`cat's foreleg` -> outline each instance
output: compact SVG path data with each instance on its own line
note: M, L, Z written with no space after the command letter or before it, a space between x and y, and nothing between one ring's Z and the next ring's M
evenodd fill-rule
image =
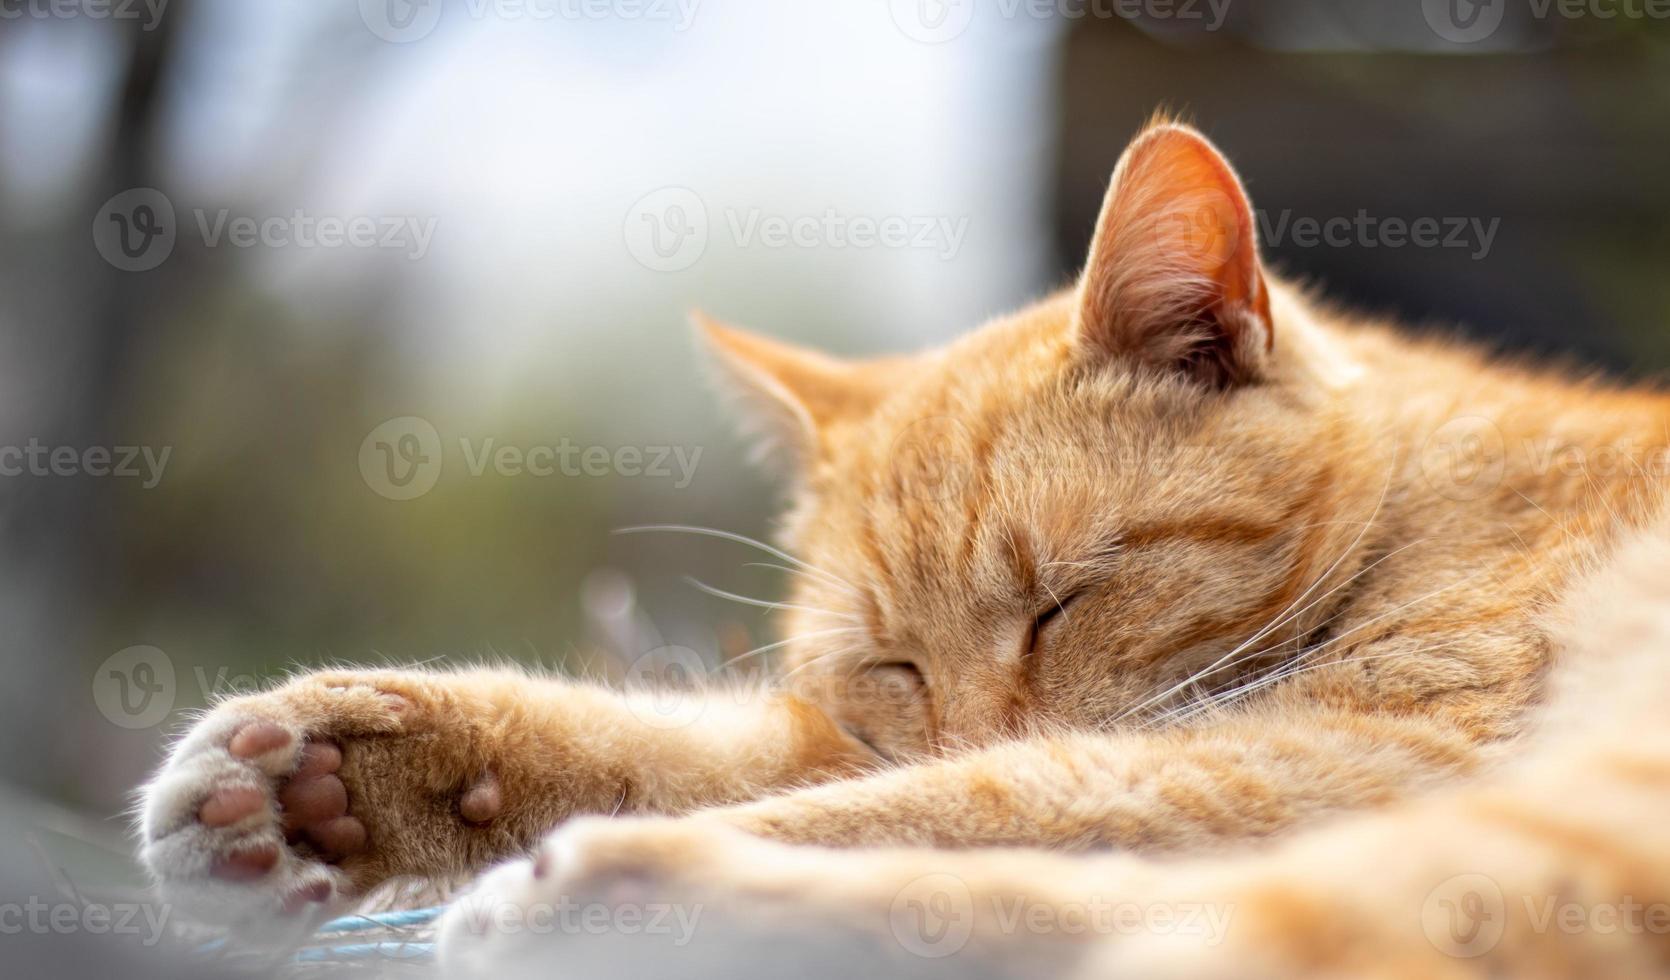
M574 822L548 839L538 862L517 862L492 872L448 914L442 929L443 961L459 975L547 976L553 964L699 977L792 972L803 976L1260 978L1339 977L1663 976L1670 915L1670 744L1657 739L1563 754L1560 760L1300 832L1271 848L1179 860L1118 853L1071 854L1034 849L832 848L785 845L742 833L702 815L673 819Z
M1331 821L1266 846L1183 859L1019 849L832 848L788 846L736 830L729 817L774 807L778 801L675 819L574 823L546 841L539 861L498 868L444 922L443 955L457 967L583 952L688 965L706 953L713 976L793 942L892 964L871 975L1023 975L1257 978L1268 977L1664 976L1670 923L1670 724L1663 707L1670 690L1670 535L1641 540L1557 609L1564 654L1539 717L1502 763L1471 779L1374 812ZM1199 790L1238 788L1226 798L1263 816L1224 825L1279 827L1298 814L1297 800L1362 804L1376 787L1401 786L1444 767L1449 737L1398 727L1383 718L1339 721L1247 717L1242 730L1149 738L1150 755L1098 753L1093 742L1066 756L1030 743L891 774L843 805L849 817L863 805L880 822L909 780L926 794L927 805L910 811L914 825L945 835L957 825L930 815L934 808L1011 814L1017 838L1036 834L1041 823L1020 800L1032 795L1057 812L1086 811L1103 839L1137 844L1164 840L1163 819L1191 822ZM653 904L685 913L656 937L528 931L518 915L560 900L579 907ZM1102 766L1149 807L1106 809L1085 774ZM1189 764L1179 744L1210 752L1213 761ZM961 805L947 804L950 785L970 790ZM1232 771L1240 781L1201 780L1203 773ZM1278 775L1253 778L1273 763Z
M750 833L791 843L861 845L1113 847L1144 852L1190 849L1273 835L1320 814L1384 804L1438 780L1470 771L1479 763L1479 748L1458 731L1428 718L1375 715L1285 705L1231 715L1208 727L1145 733L1042 736L714 811L714 816Z
M668 700L615 693L595 686L503 670L456 671L333 671L305 674L271 691L231 698L213 707L173 749L167 763L142 793L141 858L171 896L203 914L233 918L265 916L284 906L354 895L394 875L452 879L527 850L545 833L575 814L677 813L737 801L858 771L871 754L805 701L764 690L719 688Z

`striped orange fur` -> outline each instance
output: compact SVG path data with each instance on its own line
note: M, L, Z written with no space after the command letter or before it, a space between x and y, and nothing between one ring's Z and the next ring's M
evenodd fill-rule
M1670 605L1663 471L1670 458L1670 397L1495 361L1468 347L1337 312L1261 266L1251 208L1230 165L1194 130L1162 118L1143 130L1115 171L1082 277L1072 286L938 349L848 363L697 318L718 362L794 475L781 541L796 567L777 682L762 690L699 692L685 722L657 726L630 699L568 681L487 671L321 674L219 705L148 789L144 854L167 889L257 912L307 888L346 898L397 875L458 876L532 849L543 856L493 870L474 894L518 907L565 895L663 895L720 908L717 936L758 937L784 921L921 967L894 914L916 882L949 875L968 904L967 962L1001 973L1089 976L1660 975L1670 948L1670 839L1657 816L1670 801ZM979 911L1022 897L1052 921L1098 895L1152 907L1233 909L1215 935L1016 929ZM460 911L445 926L451 963L492 972L583 955L571 941L473 928ZM1554 927L1536 909L1620 909L1663 904L1665 930ZM286 820L284 802L319 780L337 779L347 802L323 824ZM1443 931L1464 899L1496 937L1485 947ZM341 769L320 777L297 754L320 741L341 748ZM256 757L235 749L258 730L276 747ZM364 825L358 848L339 844L343 819ZM606 956L657 955L617 945Z

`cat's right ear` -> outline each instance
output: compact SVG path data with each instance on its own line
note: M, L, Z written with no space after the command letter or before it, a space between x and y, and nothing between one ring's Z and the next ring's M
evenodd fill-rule
M1079 341L1093 356L1113 356L1193 378L1218 388L1257 379L1275 342L1267 288L1259 258L1253 212L1241 184L1228 162L1202 134L1187 126L1163 120L1152 124L1134 139L1116 167L1099 216L1090 252L1080 280L1075 326Z
M764 456L781 451L798 467L808 466L817 456L830 429L868 414L886 390L873 365L846 361L724 325L695 310L690 316L719 370L723 387L738 398L744 430L758 440L758 449Z

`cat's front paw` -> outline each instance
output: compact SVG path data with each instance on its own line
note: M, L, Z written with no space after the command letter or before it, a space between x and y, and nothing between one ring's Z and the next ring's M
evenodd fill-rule
M542 969L539 975L586 976L601 971L672 969L683 977L704 975L700 965L714 963L713 946L719 934L706 930L716 898L728 905L734 883L726 873L751 860L756 873L770 867L770 857L753 852L777 847L719 823L698 818L577 818L546 838L533 859L513 861L484 874L453 906L439 924L439 956L448 976L481 977L523 976L523 971Z
M513 862L490 871L453 905L439 925L439 960L447 976L486 978L628 976L733 977L741 975L849 978L854 975L917 976L969 976L913 955L891 931L895 875L876 859L857 853L782 844L745 833L718 818L700 815L686 818L578 818L546 838L534 859Z
M405 683L399 674L348 674L312 674L270 692L232 699L216 707L174 749L165 766L143 792L141 860L157 880L166 898L202 920L240 922L261 921L354 895L396 870L390 858L399 833L433 806L396 770L403 754L409 770L422 772L421 758L434 733L421 688ZM462 787L448 821L489 816L497 805L496 786Z

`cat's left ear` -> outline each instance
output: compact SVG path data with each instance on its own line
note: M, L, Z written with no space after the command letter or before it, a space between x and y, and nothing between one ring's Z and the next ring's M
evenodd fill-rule
M862 418L872 410L893 381L893 373L884 362L851 362L723 325L697 311L690 316L722 372L725 387L742 401L742 421L751 434L759 438L762 450L785 449L797 466L804 469L818 455L829 432L842 423Z
M1086 266L1081 277L1075 327L1079 343L1094 354L1131 358L1161 370L1182 372L1212 386L1224 387L1258 378L1274 342L1268 292L1259 259L1253 211L1240 182L1227 161L1205 137L1191 128L1171 122L1151 125L1131 143L1116 168L1101 210Z

